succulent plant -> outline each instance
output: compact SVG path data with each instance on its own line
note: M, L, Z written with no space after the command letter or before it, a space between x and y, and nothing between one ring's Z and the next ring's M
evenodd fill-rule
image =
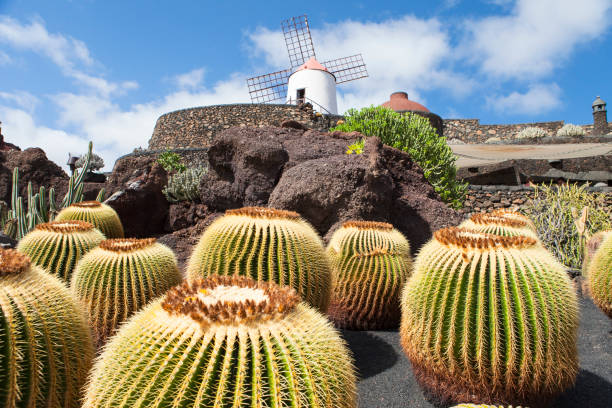
M92 363L94 353L90 332L84 317L68 289L57 279L31 263L27 256L12 249L0 249L0 407L43 407L80 408L81 391Z
M595 253L588 267L588 287L594 302L605 314L612 318L612 234L608 234Z
M475 231L509 237L516 236L528 236L538 240L537 234L534 230L529 220L517 213L513 214L509 213L499 213L495 214L489 213L476 213L460 224L461 228L469 229Z
M400 317L399 303L401 291L411 271L412 262L409 243L401 233L388 223L364 221L347 221L333 235L327 248L332 265L334 286L328 311L328 316L339 328L369 330L395 328L399 325Z
M104 344L106 340L122 322L153 299L161 295L182 280L174 254L171 249L157 242L155 238L139 239L121 239L103 240L98 247L88 252L77 264L71 283L71 288L75 296L85 305L90 325L93 329L94 338L98 347Z
M588 268L593 257L603 242L608 236L612 235L612 230L605 230L594 233L588 240L585 246L584 253L582 269L582 274L584 278L588 278Z
M40 266L49 272L61 278L65 283L69 285L75 265L83 256L87 252L95 247L104 239L104 235L90 223L76 220L67 220L65 221L56 221L40 224L19 241L17 248L21 252L27 254L33 263Z
M576 295L563 266L533 238L524 236L506 237L457 228L447 228L435 232L433 239L421 249L415 261L414 272L402 292L402 320L400 328L401 343L412 364L415 375L422 386L444 401L508 404L539 404L551 399L573 384L578 371L577 344L578 310Z
M294 289L267 282L258 282L243 276L217 276L185 283L170 290L165 297L155 301L129 319L106 345L92 372L83 408L106 407L233 407L356 407L356 385L351 356L344 342L325 317L300 300Z
M259 207L246 207L239 209L225 211L225 216L217 219L204 232L189 259L187 270L188 279L207 277L213 274L226 275L242 275L249 276L258 281L268 281L295 288L303 299L323 312L327 310L332 286L331 269L321 239L313 228L295 212Z
M107 239L116 238L124 238L124 232L122 224L117 214L113 208L97 201L83 201L85 202L75 203L59 212L55 220L57 221L70 220L77 220L89 222L101 231Z

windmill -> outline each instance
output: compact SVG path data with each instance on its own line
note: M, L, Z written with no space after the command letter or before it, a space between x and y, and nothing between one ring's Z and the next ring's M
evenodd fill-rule
M361 54L326 61L321 64L317 61L306 15L284 20L281 24L289 56L291 68L246 79L252 103L270 103L285 100L285 103L297 104L310 101L316 111L329 114L337 114L336 85L369 76Z

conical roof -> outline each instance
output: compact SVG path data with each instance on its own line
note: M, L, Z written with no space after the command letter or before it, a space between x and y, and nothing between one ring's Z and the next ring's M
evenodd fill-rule
M601 96L597 96L595 100L592 105L592 107L599 106L604 106L607 104L599 97Z
M411 111L430 112L426 107L416 102L409 100L407 92L395 92L390 95L390 100L383 103L381 106L390 108L397 112L407 111Z
M324 71L329 72L327 68L326 68L322 65L313 57L312 56L309 60L295 70L298 71L308 69L320 70Z

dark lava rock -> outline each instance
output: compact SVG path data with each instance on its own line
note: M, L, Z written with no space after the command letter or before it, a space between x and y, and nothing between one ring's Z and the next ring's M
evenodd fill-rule
M16 240L8 236L3 233L0 233L0 248L8 249L9 248L15 248L17 244Z
M294 120L287 120L283 122L282 122L280 126L282 128L290 128L302 130L307 130L308 128L299 122Z
M348 145L356 139L355 135L338 132L334 134L313 130L305 130L290 128L266 127L233 127L219 134L208 151L209 165L209 172L201 181L201 202L214 211L218 211L245 206L265 206L271 193L284 171L302 162L314 159L344 154Z
M205 205L188 201L184 201L178 203L170 204L167 220L166 231L175 231L189 227L197 224L200 220L204 220L209 214L207 207Z
M107 182L107 193L112 194L105 202L117 211L124 227L126 237L148 237L164 232L169 205L162 192L167 183L167 175L165 170L156 162L155 157L147 156L128 156L119 159L115 164L113 171Z
M458 224L462 219L461 215L443 203L431 185L424 177L421 169L413 162L408 154L399 150L382 145L378 138L367 138L363 155L340 155L303 162L284 172L271 195L268 203L270 207L297 211L316 228L320 234L330 236L345 220L358 219L389 222L402 232L410 242L414 252L431 237L432 232L440 228Z

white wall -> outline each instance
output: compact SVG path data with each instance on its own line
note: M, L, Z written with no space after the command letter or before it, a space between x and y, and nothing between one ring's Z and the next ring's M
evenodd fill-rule
M305 88L305 94L306 102L311 102L315 111L326 113L337 114L336 84L334 76L330 72L314 69L305 69L294 72L289 78L288 85L287 102L296 103L297 89Z

